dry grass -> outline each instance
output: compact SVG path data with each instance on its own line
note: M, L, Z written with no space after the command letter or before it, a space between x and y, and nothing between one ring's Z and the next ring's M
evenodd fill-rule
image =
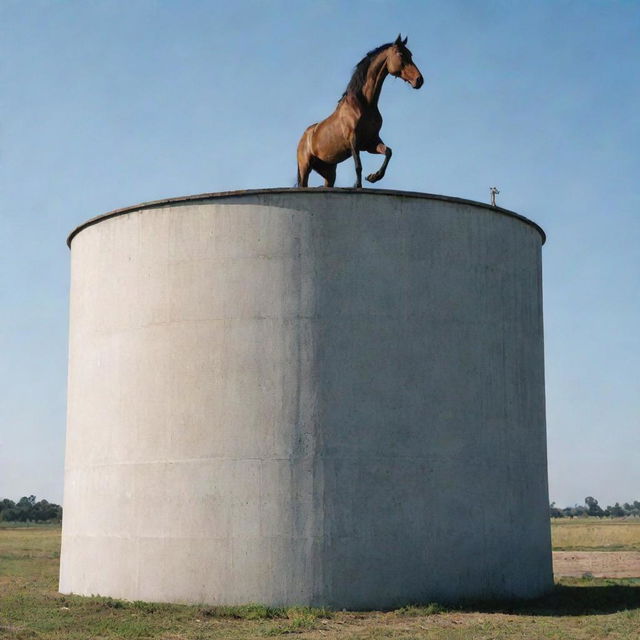
M636 519L624 520L609 520L593 518L586 518L582 519L552 519L552 537L553 549L559 551L640 551L640 520Z
M287 635L302 639L371 640L393 639L482 640L511 638L520 639L591 639L626 640L640 637L640 581L566 579L550 595L534 602L514 604L496 603L447 609L433 604L408 606L391 612L330 612L304 608L275 609L254 605L242 607L208 607L125 602L108 598L65 597L56 592L60 533L59 528L39 528L0 529L0 639L5 640L108 640L122 639L203 640L253 638Z

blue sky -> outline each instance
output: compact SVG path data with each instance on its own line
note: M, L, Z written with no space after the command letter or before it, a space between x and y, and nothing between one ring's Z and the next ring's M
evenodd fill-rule
M426 83L419 92L392 78L386 81L380 104L385 121L381 136L395 151L381 188L415 190L487 201L492 184L501 188L498 203L537 221L549 235L543 250L550 499L567 506L594 494L602 503L640 499L640 193L640 2L395 1L229 2L183 0L85 1L0 0L0 498L31 494L61 502L64 452L69 253L64 241L68 232L84 220L111 209L153 199L229 189L291 186L295 179L295 144L306 126L330 114L357 61L370 49L405 33ZM338 170L337 186L350 186L354 179L352 163L346 161ZM365 174L379 166L381 158L363 155Z

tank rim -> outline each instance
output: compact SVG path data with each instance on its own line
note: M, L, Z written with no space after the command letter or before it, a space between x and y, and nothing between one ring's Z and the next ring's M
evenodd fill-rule
M145 202L116 209L94 217L81 224L71 231L67 238L67 246L71 249L71 243L75 236L86 228L108 219L136 211L157 208L172 204L267 194L296 194L300 193L324 195L333 193L349 195L373 195L392 196L436 200L447 202L468 204L517 219L537 230L541 237L541 245L546 243L546 235L543 229L536 223L526 217L507 209L482 202L457 197L411 191L380 189L328 188L260 188L207 193L168 198Z

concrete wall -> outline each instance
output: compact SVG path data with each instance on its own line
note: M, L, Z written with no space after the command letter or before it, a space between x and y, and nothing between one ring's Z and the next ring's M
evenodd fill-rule
M105 216L75 232L72 243L68 420L60 590L65 593L98 594L128 599L225 604L253 602L363 608L480 597L532 597L552 585L546 461L541 280L541 231L531 222L485 205L452 199L380 191L276 190L160 202Z

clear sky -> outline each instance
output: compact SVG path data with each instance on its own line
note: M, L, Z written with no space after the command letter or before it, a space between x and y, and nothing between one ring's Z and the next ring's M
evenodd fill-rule
M640 2L592 1L340 1L335 0L235 2L182 0L83 1L0 0L0 498L32 494L58 502L62 500L65 417L69 253L64 241L68 232L86 219L115 208L160 198L231 189L292 186L296 175L295 147L304 127L330 114L357 61L370 49L405 34L426 82L419 92L390 77L382 92L383 138L395 151L381 188L413 190L488 201L490 185L499 187L498 204L538 221L549 236L543 249L550 498L565 507L593 494L603 504L640 498ZM336 186L351 186L355 177L351 161L340 166ZM363 155L364 174L380 165L380 157Z

